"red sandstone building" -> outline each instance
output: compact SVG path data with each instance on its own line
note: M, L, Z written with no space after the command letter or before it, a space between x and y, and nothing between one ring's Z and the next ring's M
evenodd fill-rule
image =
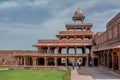
M52 67L56 68L59 66L70 66L72 60L76 60L76 62L81 59L83 64L81 65L85 66L89 66L89 62L92 61L94 67L99 65L110 68L114 70L120 70L120 27L120 13L113 18L107 25L107 30L104 32L99 32L94 35L95 34L91 31L92 25L92 23L84 23L85 16L84 15L81 11L81 10L78 9L72 18L73 20L73 24L67 24L65 25L66 29L66 31L60 31L58 35L55 36L59 39L55 40L38 40L38 43L34 45L32 45L38 49L37 51L32 51L26 50L28 51L22 50L24 51L18 50L0 50L0 65L12 66L21 67L32 67L37 68L48 67L46 68Z
M113 70L120 71L120 13L118 13L114 18L107 23L106 30L105 32L98 32L94 35L95 47L94 45L92 50L94 54L92 55L93 57L93 62L94 64L92 65L100 65L106 68ZM99 62L94 61L96 60Z

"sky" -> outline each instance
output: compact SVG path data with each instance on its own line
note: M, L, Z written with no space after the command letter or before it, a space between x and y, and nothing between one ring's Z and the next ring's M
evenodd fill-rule
M120 0L0 0L0 50L34 50L38 48L32 47L33 44L36 44L39 39L57 39L55 35L57 35L59 31L63 31L67 29L65 29L65 24L73 23L72 18L74 14L75 11L79 8L81 9L85 16L85 20L84 23L93 23L93 25L92 30L95 32L105 31L106 29L106 23L110 20L119 12L120 12Z

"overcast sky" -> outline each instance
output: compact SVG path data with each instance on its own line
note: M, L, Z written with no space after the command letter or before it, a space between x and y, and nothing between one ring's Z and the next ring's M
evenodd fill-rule
M85 19L85 23L93 23L93 28L91 29L95 32L100 31L105 31L106 27L106 23L111 19L119 12L120 12L120 0L0 0L0 50L10 50L24 50L37 49L31 46L34 44L36 44L38 39L56 39L56 37L55 35L60 31L66 30L65 28L65 24L69 23L73 23L72 18L72 17L77 9L80 8L86 17Z

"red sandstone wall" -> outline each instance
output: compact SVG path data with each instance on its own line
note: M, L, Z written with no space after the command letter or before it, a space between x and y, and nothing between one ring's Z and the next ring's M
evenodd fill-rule
M14 59L14 54L26 54L33 53L33 54L37 52L38 51L28 50L0 50L0 65L11 66L16 64L15 57Z

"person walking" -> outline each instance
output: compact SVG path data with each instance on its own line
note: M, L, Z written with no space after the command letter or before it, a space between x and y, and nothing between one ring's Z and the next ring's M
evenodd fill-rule
M75 60L74 60L70 63L72 63L72 68L74 71L75 65Z
M79 70L82 64L82 61L80 59L78 62L78 66Z
M91 68L92 66L92 61L89 62L90 66Z

